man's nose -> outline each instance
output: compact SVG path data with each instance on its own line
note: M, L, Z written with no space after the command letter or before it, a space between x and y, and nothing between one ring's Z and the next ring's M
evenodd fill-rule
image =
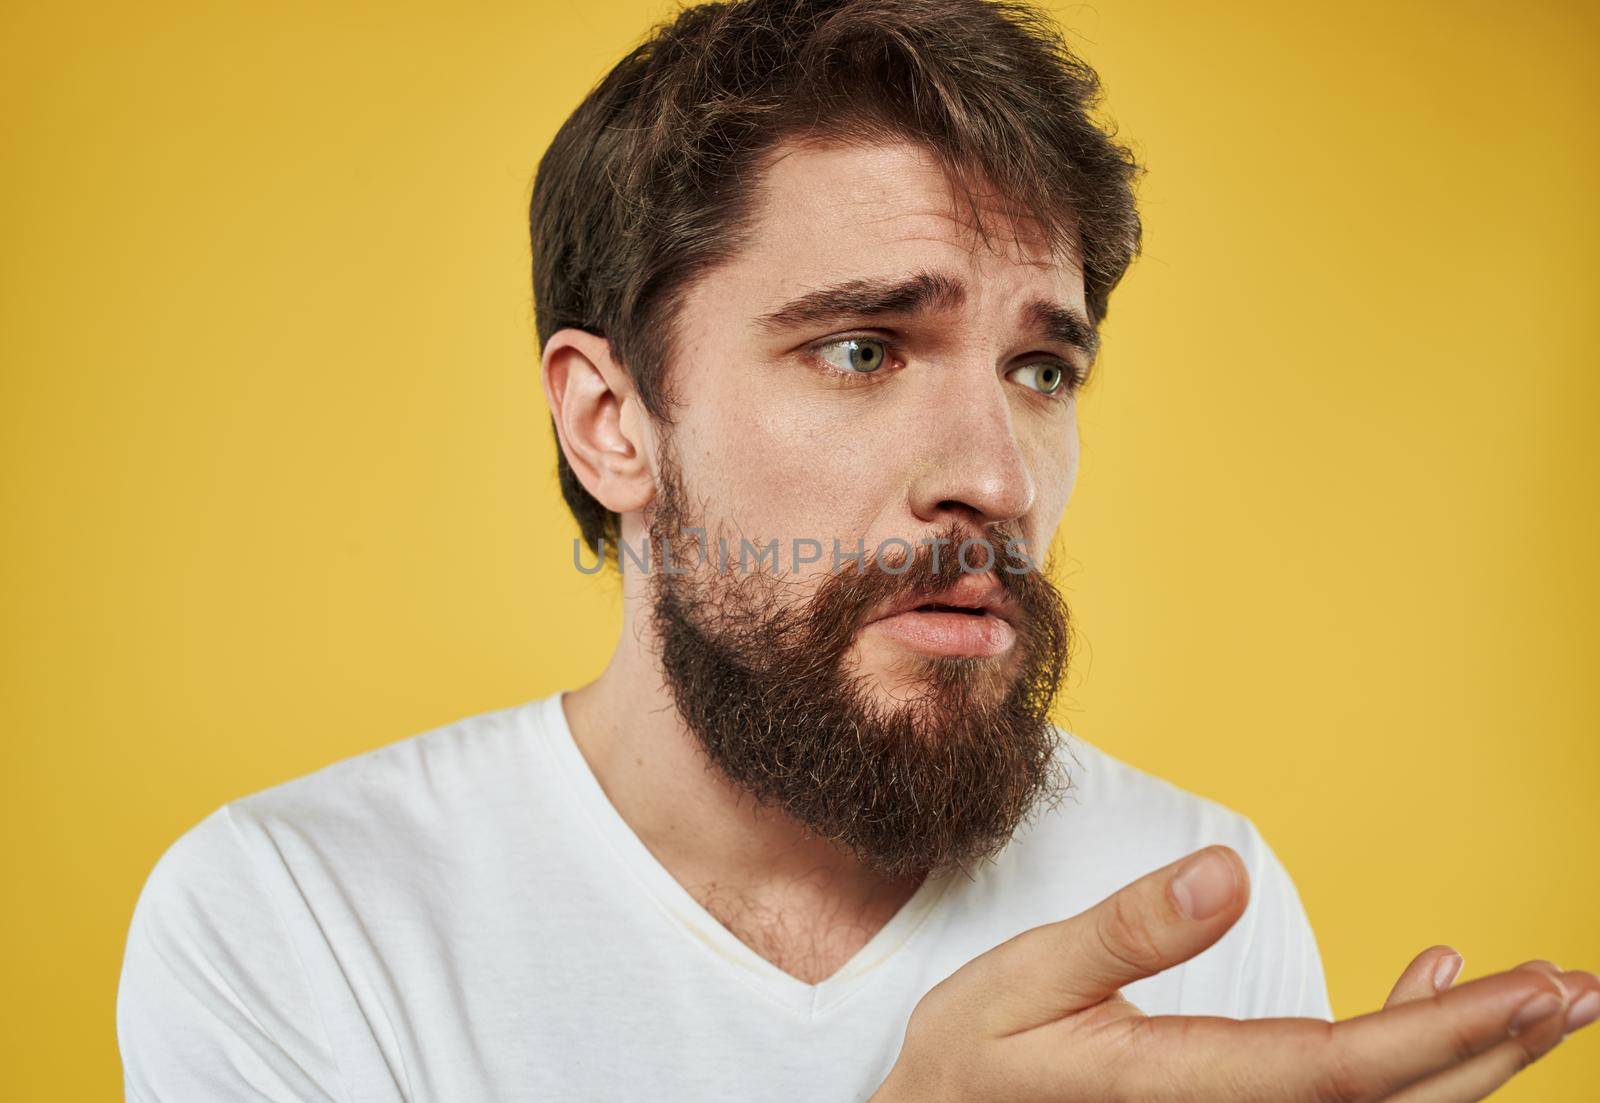
M912 512L922 521L939 524L953 520L980 525L1016 520L1032 509L1037 489L1016 432L1006 388L1013 385L991 372L952 372L944 377L945 386L928 396L921 414L922 425L915 437L920 457L909 493Z

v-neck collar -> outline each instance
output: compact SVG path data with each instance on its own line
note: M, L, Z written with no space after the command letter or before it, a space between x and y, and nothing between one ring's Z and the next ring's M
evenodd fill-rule
M684 935L690 938L760 993L799 1014L813 1017L827 1012L893 964L895 953L917 933L956 875L929 876L881 929L834 973L815 985L802 981L763 958L718 921L655 857L616 810L575 742L559 692L541 701L531 702L523 711L525 721L542 723L547 738L534 740L548 749L566 789L620 861Z

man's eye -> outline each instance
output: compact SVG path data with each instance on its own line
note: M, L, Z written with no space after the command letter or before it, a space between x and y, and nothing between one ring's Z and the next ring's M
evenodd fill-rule
M875 372L887 361L885 342L869 338L848 338L830 342L817 347L817 354L822 360L838 370L849 373L864 374Z
M1058 362L1042 362L1021 366L1012 372L1013 378L1025 385L1046 395L1056 395L1072 388L1074 384L1073 373L1069 367Z

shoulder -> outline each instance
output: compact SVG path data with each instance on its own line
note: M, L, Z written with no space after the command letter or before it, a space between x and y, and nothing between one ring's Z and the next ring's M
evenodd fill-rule
M131 919L117 992L115 1021L129 1099L188 1098L236 1099L240 1076L275 1098L327 1099L339 1075L303 964L291 942L280 910L260 879L225 807L184 832L160 857L145 882Z
M419 832L427 819L451 806L483 799L485 779L501 778L520 748L520 707L479 714L339 761L312 772L227 802L184 831L157 859L140 893L133 920L134 933L157 947L197 946L225 934L236 942L248 932L271 934L272 905L280 894L274 873L288 850L304 848L326 854Z
M159 950L176 951L202 943L221 926L232 926L235 917L248 917L248 923L261 926L269 916L256 907L261 901L259 883L251 874L247 857L227 808L221 807L187 830L163 852L147 877L135 907L132 932Z
M351 961L403 947L410 913L424 918L469 875L463 855L476 858L540 835L537 821L512 821L496 805L526 809L539 804L536 703L476 715L390 744L224 804L179 835L154 863L133 910L118 991L117 1020L130 1098L234 1098L241 1074L252 1085L272 1084L272 1097L315 1099L337 1096L338 1071L329 1037L350 1041L360 1016L347 990Z
M526 725L531 704L472 716L331 764L316 771L228 802L182 833L159 857L147 878L136 905L130 935L130 955L136 945L172 955L229 956L228 944L251 947L252 955L283 938L306 904L359 886L363 878L381 879L456 843L458 833L473 823L469 811L481 812L498 801L530 800L532 786L516 775L537 773Z
M1054 864L1065 851L1076 855L1078 868L1092 879L1098 876L1106 893L1151 870L1207 845L1224 844L1236 850L1253 872L1261 866L1269 851L1255 823L1246 814L1131 764L1084 739L1063 731L1057 760L1068 786L1059 801L1038 808L1018 836L1017 856L1024 861Z
M1237 1015L1308 1014L1330 1018L1316 942L1295 885L1282 861L1250 816L1125 761L1083 739L1064 732L1057 759L1070 784L1061 800L1036 810L986 879L1021 928L1079 913L1142 876L1209 845L1222 844L1238 852L1248 872L1250 898L1243 915L1219 941L1182 969L1182 980L1150 979L1137 986L1142 997L1184 1012Z
M401 739L228 802L225 809L236 836L268 880L269 889L302 895L320 890L377 888L389 894L417 881L405 873L426 866L445 867L457 862L464 850L487 847L514 831L535 839L547 836L540 818L550 816L554 791L542 724L544 701L478 713Z
M515 772L530 768L529 723L538 702L478 714L389 743L230 802L231 816L242 826L276 821L345 836L372 829L393 830L450 806L495 800L497 787L510 788Z

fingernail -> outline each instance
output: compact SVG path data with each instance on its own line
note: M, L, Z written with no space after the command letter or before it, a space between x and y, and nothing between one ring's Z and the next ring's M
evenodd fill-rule
M1590 991L1578 999L1568 1011L1565 1030L1569 1033L1589 1024L1600 1018L1600 992Z
M1531 998L1520 1007L1511 1023L1511 1030L1513 1035L1520 1033L1556 1012L1561 1007L1561 999L1552 993L1544 992Z
M1463 963L1463 959L1460 954L1452 953L1447 955L1436 964L1433 977L1433 985L1436 991L1442 992L1449 988L1459 973Z
M1191 858L1182 866L1172 882L1172 891L1181 912L1190 919L1197 920L1208 918L1221 910L1234 897L1235 879L1232 865L1215 850L1208 850Z

